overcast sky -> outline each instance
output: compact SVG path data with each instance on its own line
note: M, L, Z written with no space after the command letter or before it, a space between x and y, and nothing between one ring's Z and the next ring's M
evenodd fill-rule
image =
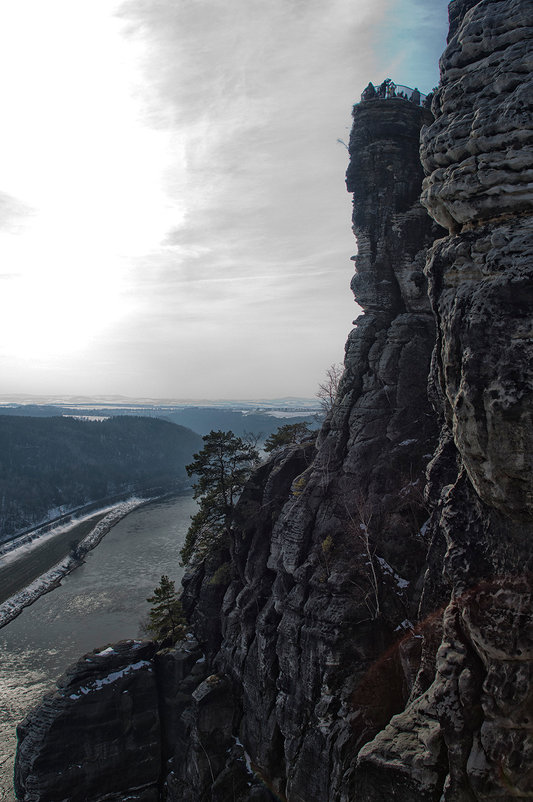
M386 76L427 93L438 81L438 61L448 29L446 0L108 0L18 0L0 5L0 50L2 122L0 137L0 393L116 395L161 398L248 398L313 395L328 366L343 359L344 342L358 311L349 288L356 244L351 231L351 199L343 185L348 153L338 139L348 142L352 106L369 80L379 84Z

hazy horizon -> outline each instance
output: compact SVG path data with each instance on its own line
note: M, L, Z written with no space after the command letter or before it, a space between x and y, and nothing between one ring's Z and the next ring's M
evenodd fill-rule
M343 359L344 342L359 311L349 288L356 244L351 231L351 201L344 184L352 106L370 79L378 85L385 77L428 93L438 81L438 61L447 33L447 0L362 0L355 8L352 0L273 0L267 5L257 0L156 0L97 0L85 5L62 0L21 0L0 8L0 56L5 76L0 156L0 303L2 394L111 396L195 399L313 397L329 366Z
M65 406L78 404L84 406L107 404L121 406L131 404L140 406L159 405L165 406L182 405L198 406L224 404L253 404L260 403L266 405L283 404L291 405L302 404L308 406L320 407L320 400L315 396L293 396L289 395L277 397L216 397L192 398L123 396L119 394L101 395L37 394L8 394L0 394L0 406L13 405L42 405Z

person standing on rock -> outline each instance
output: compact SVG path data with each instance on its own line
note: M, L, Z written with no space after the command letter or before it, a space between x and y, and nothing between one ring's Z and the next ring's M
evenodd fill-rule
M361 100L368 100L372 99L376 97L376 91L372 83L370 82L364 90L361 96Z

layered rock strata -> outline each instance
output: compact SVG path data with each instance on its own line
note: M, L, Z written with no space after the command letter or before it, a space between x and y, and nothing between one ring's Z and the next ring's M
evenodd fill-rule
M533 27L533 8L528 0L483 0L477 3L458 0L450 5L451 28L448 46L441 60L442 81L433 101L434 123L422 133L422 160L427 171L422 200L432 215L449 229L449 235L436 243L427 263L431 300L439 328L431 379L444 417L439 449L430 470L430 482L437 504L431 525L434 549L444 554L443 567L432 565L432 583L446 582L452 589L443 616L443 633L434 670L425 665L426 676L433 675L429 688L360 752L356 799L381 800L387 794L401 800L504 800L533 797L533 619L532 615L533 521L532 423L533 393L533 267L531 258L533 179L532 139L533 83L531 76Z
M57 690L47 696L39 708L28 716L18 729L19 742L15 775L16 798L36 802L81 801L102 798L120 800L126 797L142 802L155 802L158 798L157 786L161 765L160 735L157 688L152 660L155 650L151 642L125 641L114 646L86 655L70 668L58 682Z
M232 579L226 586L222 606L220 647L215 655L206 645L218 674L229 679L232 690L233 737L244 746L253 776L263 778L264 788L254 786L243 799L284 799L299 802L351 799L352 775L358 749L376 734L407 701L417 665L420 638L412 631L425 567L427 510L423 495L424 471L436 444L437 428L427 395L427 379L435 332L423 271L427 249L440 231L418 201L423 176L418 150L420 127L433 119L430 113L405 100L375 100L355 106L347 187L354 192L354 229L359 243L354 291L365 312L350 336L337 403L320 435L316 457L311 447L295 447L275 457L255 474L240 500L234 524L231 558ZM185 753L174 753L169 799L194 801L207 792L218 799L193 724ZM205 636L206 611L218 615L211 603L213 570L203 566L185 582L185 601L191 619ZM189 766L204 761L204 770L191 787Z
M215 664L232 678L240 703L239 735L255 766L278 795L289 800L349 799L349 772L358 749L402 707L409 693L417 641L408 637L403 653L391 648L409 631L416 611L426 552L423 525L428 515L422 492L425 467L435 445L436 429L425 389L435 331L423 275L426 249L438 231L418 201L422 176L418 153L419 127L430 119L428 113L404 100L373 100L355 107L348 187L354 194L354 227L359 243L354 291L365 312L350 335L337 405L320 435L316 459L292 483L287 499L272 527L264 519L262 494L237 528L235 558L239 576L231 584L224 600L222 646Z

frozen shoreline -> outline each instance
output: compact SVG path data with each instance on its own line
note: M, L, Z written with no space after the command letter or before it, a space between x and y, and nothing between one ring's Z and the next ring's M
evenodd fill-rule
M28 585L16 593L0 605L0 629L19 615L24 608L32 604L41 596L59 586L62 578L70 573L82 564L85 556L89 551L96 547L105 535L119 520L138 507L156 499L133 498L102 509L46 532L39 537L32 539L30 535L27 540L16 548L10 550L1 557L2 562L14 561L22 552L26 552L59 534L74 528L84 521L107 511L105 517L101 518L91 531L77 546L74 554L70 554Z

